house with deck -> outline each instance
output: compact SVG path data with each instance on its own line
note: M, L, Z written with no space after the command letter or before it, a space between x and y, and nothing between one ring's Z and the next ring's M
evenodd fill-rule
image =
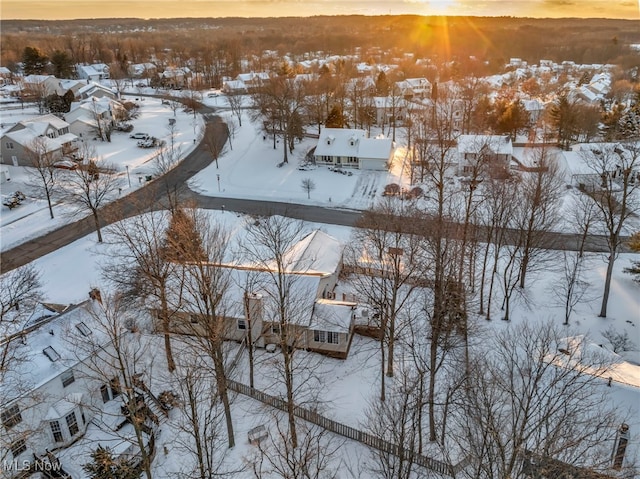
M317 229L302 239L285 254L282 263L285 267L279 271L274 261L259 265L251 264L212 264L204 267L215 268L217 277L222 277L226 286L215 314L223 318L223 332L225 339L240 342L250 342L255 347L264 347L280 344L283 324L279 320L278 311L279 283L286 292L286 300L289 313L285 324L288 341L291 346L320 353L339 358L347 358L354 330L357 303L335 299L335 289L342 266L343 246L338 240ZM190 292L186 288L176 292L183 301L171 315L170 330L177 334L199 335L205 333L209 324L207 317L193 307L194 301L189 299Z
M55 477L85 477L82 464L91 461L90 454L99 446L108 447L116 458L135 459L141 454L125 402L135 397L138 412L145 415L144 437L146 446L151 449L158 425L167 413L159 409L158 400L145 385L141 376L134 383L133 391L127 389L119 374L113 346L113 331L106 328L105 312L99 291L92 289L88 299L77 305L39 304L27 320L13 322L12 329L4 329L0 338L0 351L9 351L15 359L3 374L0 386L0 456L5 464L14 464L20 467L5 469L2 477L24 477L25 473L46 469L60 472ZM139 339L128 335L140 334L123 323L119 340L122 344L131 340L137 343ZM121 351L129 351L123 346Z

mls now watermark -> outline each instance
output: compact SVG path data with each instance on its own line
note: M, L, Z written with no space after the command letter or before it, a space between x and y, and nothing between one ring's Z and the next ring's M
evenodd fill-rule
M53 463L40 461L33 463L27 460L20 461L16 460L9 461L4 459L2 462L2 470L6 471L15 472L27 471L34 472L61 472L61 464L57 461Z

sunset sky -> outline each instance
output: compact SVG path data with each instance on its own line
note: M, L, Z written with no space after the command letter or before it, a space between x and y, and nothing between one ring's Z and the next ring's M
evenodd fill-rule
M32 19L115 18L132 17L149 18L196 17L227 17L231 16L248 17L297 16L358 14L372 15L393 14L501 16L558 17L592 17L640 19L640 0L402 0L398 1L376 0L255 0L251 1L237 0L212 1L206 0L117 0L113 1L83 0L1 0L0 19Z

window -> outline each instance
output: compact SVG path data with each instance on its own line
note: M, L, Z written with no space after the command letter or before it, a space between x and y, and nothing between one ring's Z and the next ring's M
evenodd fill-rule
M100 389L101 394L103 402L105 403L109 401L111 399L109 387L106 385L102 385Z
M81 323L76 324L76 327L80 332L83 336L87 336L91 334L92 332L90 328L83 322L79 322Z
M51 431L55 442L63 442L64 440L62 433L62 432L59 421L52 421L48 424L50 424Z
M26 451L26 443L25 439L21 438L13 442L10 447L14 459L16 458L25 451Z
M7 430L20 423L22 419L20 412L19 406L16 404L2 411L1 415L1 419L3 424Z
M50 361L54 362L60 359L60 356L54 348L50 346L47 346L43 351L44 354L48 357Z
M246 320L241 318L240 317L237 321L237 328L240 330L246 330L247 328Z
M280 325L277 323L273 323L271 328L272 330L272 334L274 334L279 335L281 331L280 330Z
M12 150L10 149L14 149L14 145L13 142L11 142L7 141L6 144L7 149Z
M74 375L72 370L70 370L63 372L60 377L62 381L63 387L66 387L71 384L75 381Z
M66 422L69 430L70 435L73 436L79 432L79 430L75 413L73 411L65 417Z
M320 343L339 344L339 333L329 331L329 332L317 330L314 330L314 341Z
M190 317L190 322L193 324L197 324L198 322L198 315L196 314L191 314Z

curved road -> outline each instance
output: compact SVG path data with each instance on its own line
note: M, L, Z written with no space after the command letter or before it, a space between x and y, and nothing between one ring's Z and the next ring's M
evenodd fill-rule
M224 210L255 215L271 215L275 214L313 222L350 226L354 226L362 215L360 211L311 206L269 201L212 197L197 194L186 187L187 181L214 161L202 143L179 164L164 176L148 183L134 192L107 205L101 212L101 222L105 225L126 217L135 215L151 209L167 208L169 198L174 195L194 201L200 208ZM0 253L0 274L28 263L91 233L95 230L92 217L87 217L74 223L68 224L38 238L33 239L4 252ZM574 248L577 243L577 235L554 233L547 236L546 247L553 249L569 250ZM227 129L221 118L215 115L213 109L203 105L200 109L200 113L204 114L207 129L212 129L219 135L227 137ZM601 236L592 235L588 238L586 250L593 252L604 252L608 251L605 239Z

